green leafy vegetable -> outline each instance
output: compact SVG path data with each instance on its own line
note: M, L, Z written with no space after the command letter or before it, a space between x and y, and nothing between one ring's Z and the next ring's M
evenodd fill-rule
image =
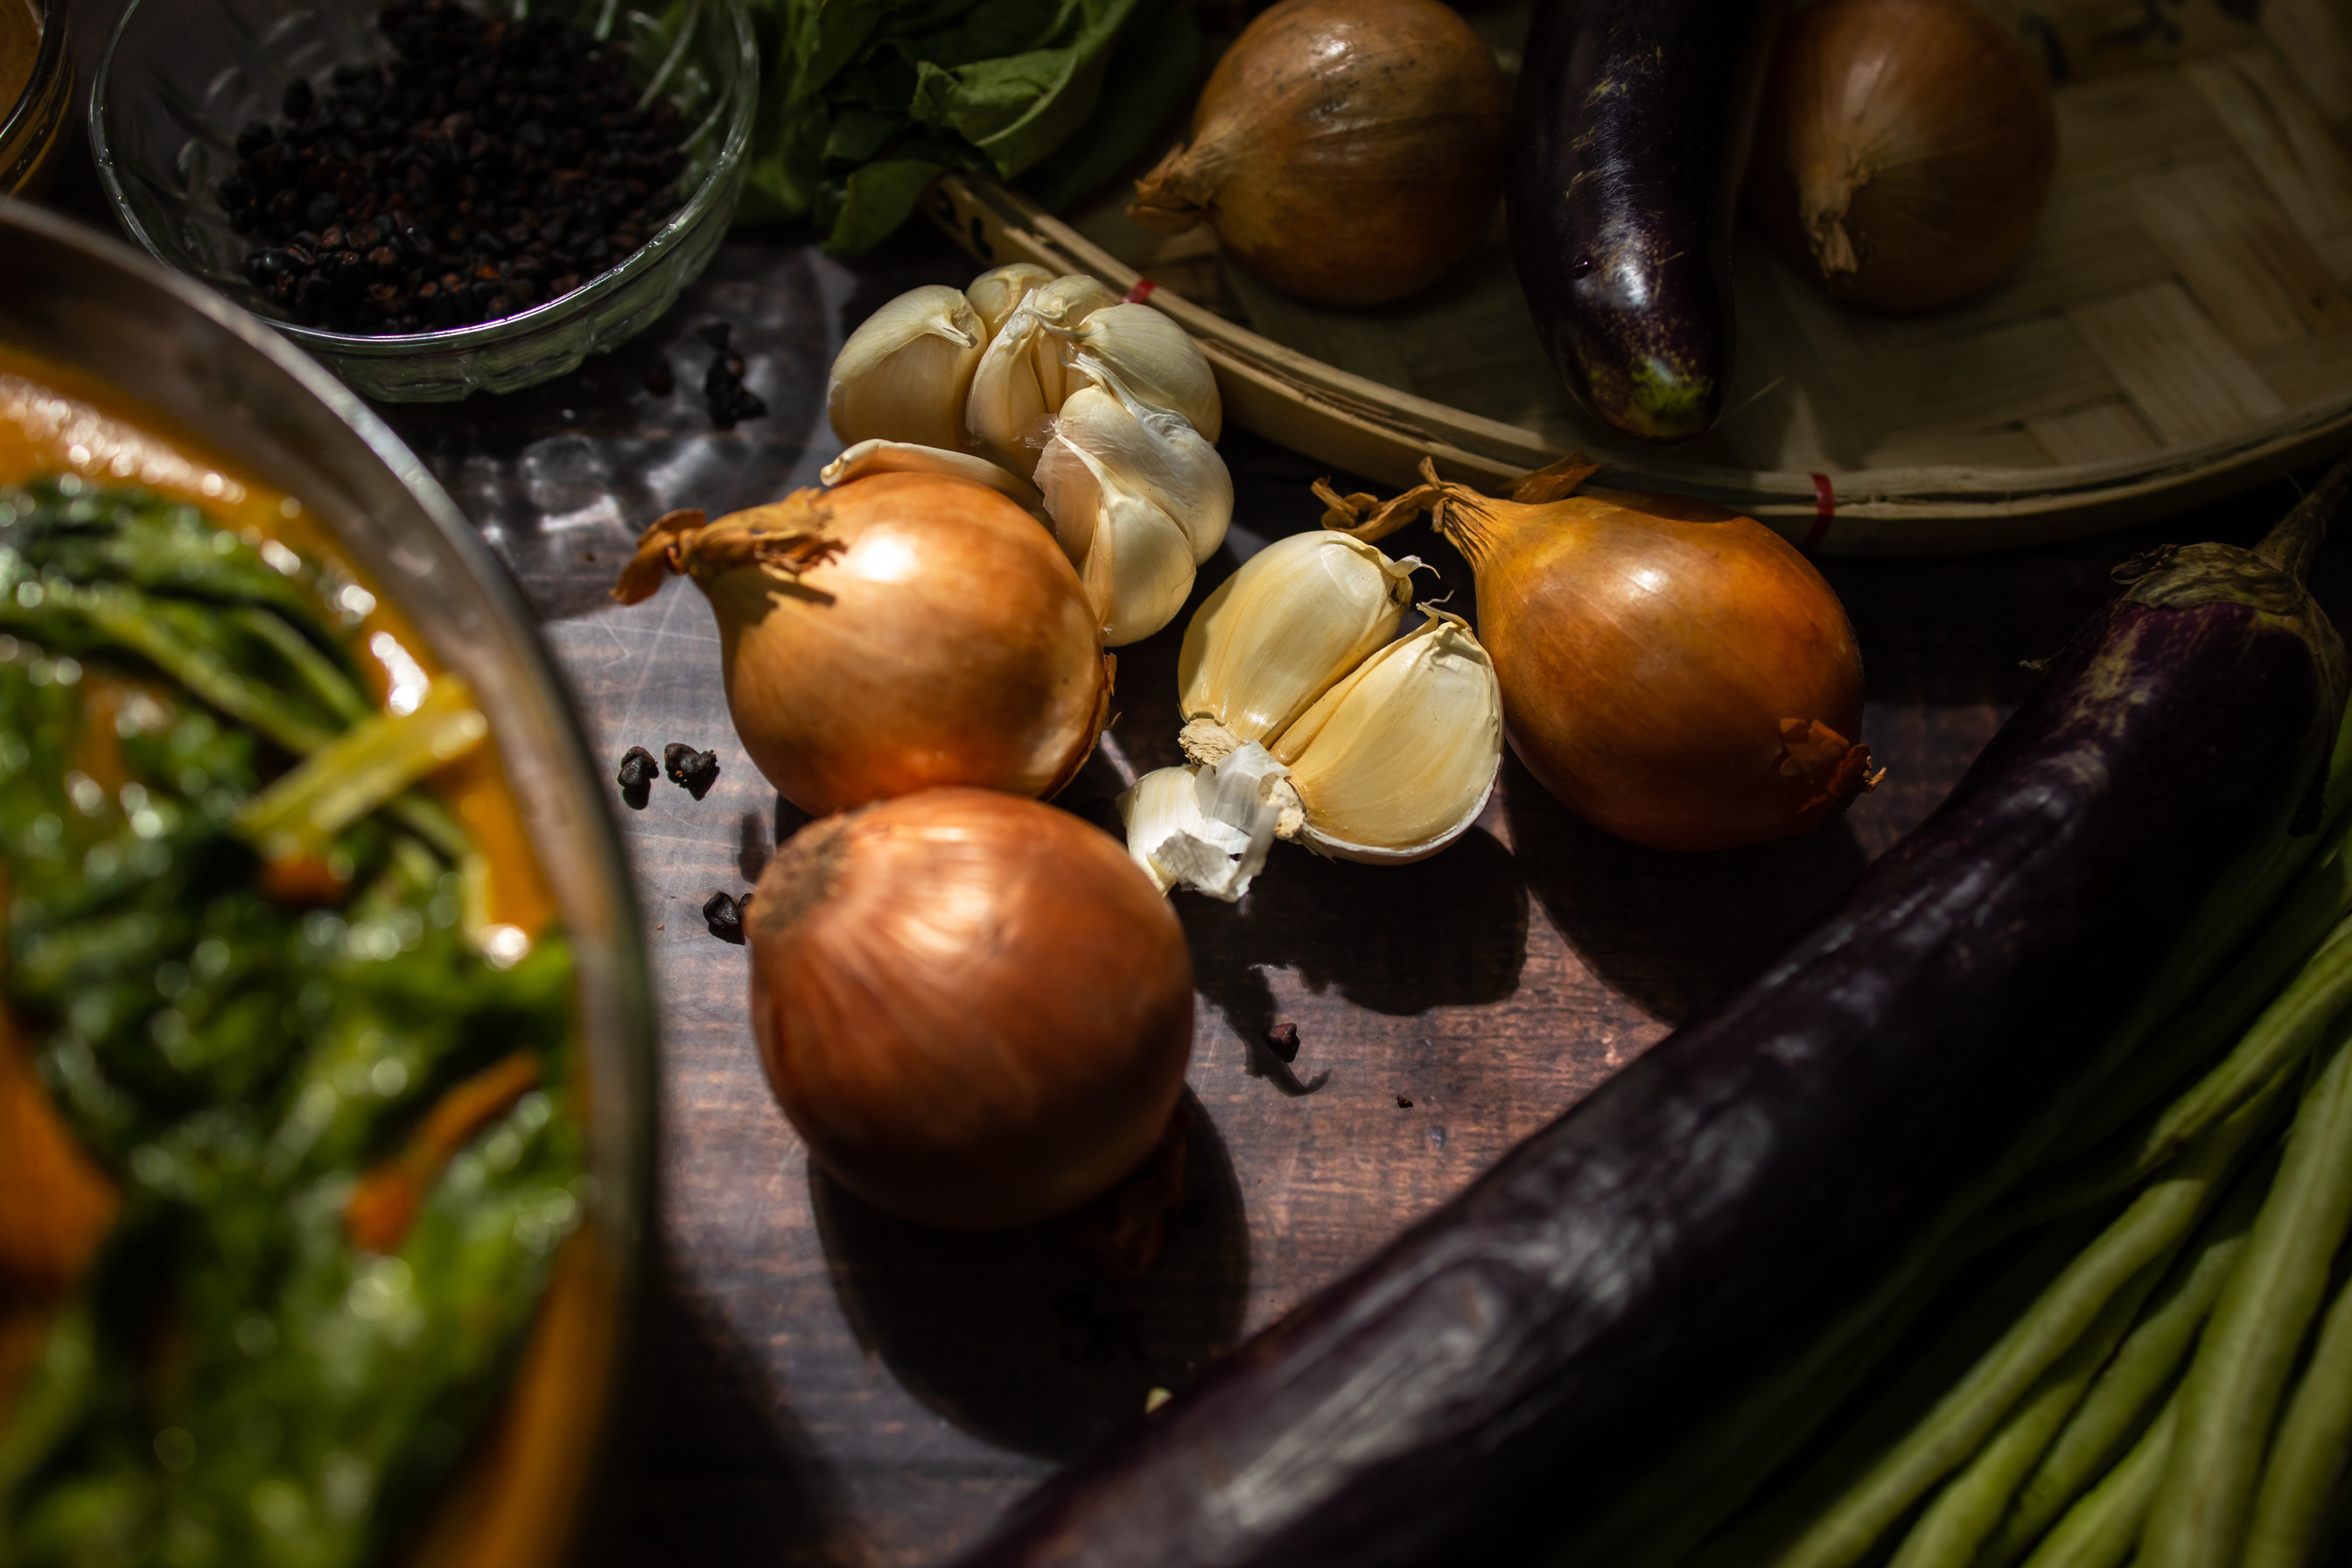
M932 179L950 169L1013 179L1069 143L1077 156L1048 172L1056 205L1108 178L1148 151L1149 140L1189 96L1198 79L1202 51L1198 26L1182 0L753 0L768 64L740 221L813 217L835 254L854 255L876 245L907 220Z
M23 1568L337 1568L375 1561L407 1531L499 1391L562 1240L580 1217L581 1135L562 1107L572 967L561 939L543 939L517 963L492 963L467 940L466 837L444 809L407 788L480 732L461 682L439 681L413 715L378 716L359 685L333 580L275 545L223 532L189 507L62 481L0 494L0 866L11 894L0 994L37 1039L37 1064L69 1128L122 1190L122 1211L88 1277L58 1316L0 1436L0 1560ZM363 1173L395 1152L457 1082L519 1053L537 1065L432 1179L413 1215L377 1252L353 1244L348 1209ZM262 892L256 847L286 839L331 860L353 893L339 909L289 909ZM111 746L128 781L102 786L89 759ZM100 679L120 689L110 705L87 700Z

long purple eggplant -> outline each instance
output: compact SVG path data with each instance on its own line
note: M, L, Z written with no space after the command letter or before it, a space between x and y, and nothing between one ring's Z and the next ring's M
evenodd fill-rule
M1776 0L1538 0L1519 77L1505 193L1517 272L1549 356L1584 407L1620 430L1648 441L1680 441L1704 433L1721 413L1732 351L1731 245L1738 195L1780 6Z
M1770 970L1667 1038L1378 1256L1206 1372L1171 1402L1031 1495L963 1568L1355 1568L1517 1561L1513 1547L1571 1542L1596 1520L1618 1520L1617 1546L1572 1549L1556 1561L1621 1568L1626 1500L1705 1424L1883 1283L1890 1259L1957 1234L2005 1175L2051 1145L2113 1062L2116 1022L2154 987L2187 984L2175 951L2202 926L2200 910L2277 855L2312 800L2346 695L2342 643L2300 584L2314 542L2352 498L2347 462L2254 552L2214 543L2156 552L2121 572L2128 589L2082 628L1937 812L1873 867L1844 901Z

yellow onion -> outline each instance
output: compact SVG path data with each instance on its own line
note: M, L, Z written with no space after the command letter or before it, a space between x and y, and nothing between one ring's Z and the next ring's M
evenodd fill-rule
M785 845L762 873L748 918L753 1027L772 1089L819 1165L876 1207L919 1223L970 1229L1019 1226L1067 1212L1117 1184L1151 1153L1180 1099L1192 1041L1192 972L1180 921L1149 879L1102 832L1055 808L983 791L935 789L811 825Z
M1196 107L1190 138L1140 181L1129 216L1160 234L1177 235L1206 218L1228 257L1279 289L1317 303L1360 307L1397 300L1432 282L1475 238L1498 197L1507 109L1504 79L1491 50L1456 13L1438 0L1280 0L1250 23L1219 61Z
M1438 531L1463 552L1475 574L1480 640L1493 658L1509 742L1538 781L1579 815L1613 835L1655 848L1702 850L1752 844L1807 832L1878 781L1859 735L1864 700L1860 653L1836 594L1796 549L1757 521L1674 495L1570 495L1593 468L1577 458L1525 478L1508 500L1440 480L1425 462L1425 484L1384 505L1319 486L1328 524L1370 542L1428 510Z
M1840 296L1882 309L1916 311L1948 304L1990 285L2011 267L2029 238L2053 183L2056 154L2055 116L2049 86L2017 38L1972 0L1825 0L1790 21L1769 79L1748 174L1748 202L1776 245Z
M825 491L808 490L705 524L701 512L671 513L646 531L614 595L625 604L649 597L671 573L690 575L709 602L720 633L726 693L739 738L755 766L793 804L818 816L938 785L973 785L1036 797L1060 789L1089 754L1106 717L1111 681L1098 623L1075 569L1032 515L995 489L939 473L879 472Z

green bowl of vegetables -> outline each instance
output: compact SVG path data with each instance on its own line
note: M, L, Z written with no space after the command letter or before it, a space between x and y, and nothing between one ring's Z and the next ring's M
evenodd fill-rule
M51 215L0 200L0 1560L18 1564L540 1563L560 1560L575 1531L624 1347L652 1169L654 1032L645 959L625 860L580 731L532 624L478 538L418 462L354 396L255 320L197 286Z

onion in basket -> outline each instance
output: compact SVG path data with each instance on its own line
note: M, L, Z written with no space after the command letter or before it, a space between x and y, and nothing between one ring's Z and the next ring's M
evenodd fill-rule
M772 1088L819 1163L868 1203L908 1220L961 1228L1010 1227L1068 1212L1129 1175L1155 1148L1180 1098L1191 1045L1192 970L1178 918L1114 840L1064 811L987 791L935 789L811 825L785 845L763 872L748 920L754 1028Z
M1282 0L1251 22L1218 63L1195 110L1191 137L1141 180L1129 216L1159 234L1176 235L1206 219L1229 257L1281 289L1318 303L1358 308L1398 300L1431 283L1471 244L1499 196L1507 106L1504 79L1491 50L1459 16L1437 0Z

